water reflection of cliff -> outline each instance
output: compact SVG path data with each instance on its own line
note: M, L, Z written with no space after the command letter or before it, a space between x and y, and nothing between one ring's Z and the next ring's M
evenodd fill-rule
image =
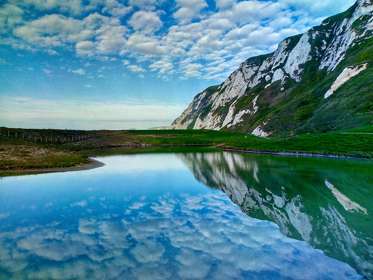
M322 249L328 255L347 262L368 278L373 278L373 229L372 214L373 186L372 165L368 163L329 160L323 159L303 159L244 155L231 153L207 153L205 154L182 154L182 158L190 168L198 180L208 186L221 189L249 216L273 221L278 225L283 233L291 237L304 240L316 248Z

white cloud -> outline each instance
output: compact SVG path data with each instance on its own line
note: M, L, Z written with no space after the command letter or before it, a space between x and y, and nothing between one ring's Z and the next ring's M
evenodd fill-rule
M151 10L155 9L158 4L161 1L157 0L129 0L129 5L132 6L137 7L142 9Z
M162 25L162 22L159 17L155 12L149 11L139 11L135 13L134 13L129 21L129 23L133 28L134 30L146 33L151 33L156 31L160 29Z
M291 26L293 22L291 18L287 17L277 17L279 18L274 18L274 19L270 21L269 25L273 28L277 28L277 29L285 27Z
M51 70L48 68L43 68L42 70L45 74L49 76L50 75L52 74L52 70Z
M128 14L132 11L133 8L130 6L126 6L116 0L108 0L103 3L105 5L103 9L103 12L106 12L114 16L121 17L122 17Z
M29 43L47 47L53 47L60 46L68 42L73 42L76 40L76 36L82 31L83 27L80 21L72 18L68 18L62 15L53 14L51 15L47 15L38 19L32 21L22 26L18 27L14 30L14 34L18 37L24 40Z
M279 3L271 2L260 2L255 0L253 1L243 1L239 2L235 5L233 7L229 12L229 18L233 21L241 23L246 23L261 20L265 18L272 18L276 17L281 10L281 6Z
M174 17L180 21L181 23L185 23L189 22L194 19L199 17L200 16L200 12L202 9L207 7L207 3L203 0L176 0L178 6L178 10L174 13Z
M320 21L326 13L333 13L351 4L353 0L341 1L326 0L322 2L307 0L284 0L270 1L248 0L239 1L233 0L216 0L215 6L209 2L210 8L205 0L177 0L173 8L166 8L165 0L131 0L126 4L118 0L91 0L83 5L81 0L58 1L54 0L12 0L11 4L4 4L0 10L0 28L5 31L1 43L24 49L45 51L50 54L57 54L63 48L74 51L80 58L85 56L103 61L123 60L124 57L146 67L162 76L166 74L179 73L185 77L194 77L219 80L250 56L271 52L280 41L286 37L303 32ZM44 16L34 15L30 6L47 12ZM24 10L29 8L27 20L23 18Z
M21 6L27 8L32 7L37 9L42 12L57 12L62 13L68 15L78 16L84 13L95 11L95 10L115 16L120 17L125 15L129 13L133 7L122 4L120 0L91 0L87 1L83 0L24 0L11 0Z
M21 22L22 22L22 19L24 12L22 9L15 5L6 3L8 4L1 5L0 8L0 34L3 33L7 32L12 28Z
M90 56L94 55L95 49L95 44L91 41L79 41L81 42L77 42L77 43L75 46L77 54L81 56Z
M340 12L345 10L354 4L355 0L326 0L322 1L306 0L279 0L278 2L286 6L293 7L291 8L301 9L311 14L325 15L329 15L332 13Z
M126 28L122 26L118 25L110 25L112 24L104 26L98 32L96 39L98 43L97 44L97 50L101 53L105 54L116 53L120 53L124 49L126 42L126 40L124 36L126 32Z
M82 76L86 74L86 72L83 68L80 68L76 69L69 71L74 74Z
M144 73L145 71L145 69L138 65L128 65L127 67L131 72L136 73Z
M22 3L31 5L38 9L43 11L46 10L58 10L62 12L65 12L77 15L81 13L82 11L82 1L80 0L62 0L64 1L58 0L23 0Z
M133 33L128 39L127 43L127 47L132 51L145 55L161 55L166 53L166 49L165 48L158 39L153 37L147 36L143 34L137 33Z
M173 72L173 64L168 60L160 60L151 64L149 67L152 71L157 71L161 74L168 74L172 72Z
M78 55L84 55L91 56L97 54L110 54L114 52L119 52L123 50L126 43L125 35L128 29L121 24L119 19L103 16L97 13L94 13L81 20L57 14L46 15L18 27L14 30L14 34L19 38L31 45L41 46L49 49L54 47L58 47L75 44L75 48Z
M216 6L220 9L225 9L229 8L233 6L235 2L235 0L216 0Z
M88 16L81 21L84 27L84 32L81 32L81 37L88 37L95 38L95 51L99 54L111 54L113 53L118 54L124 49L126 41L125 37L127 32L127 27L123 26L118 18L112 17L108 17L97 13L93 13Z
M212 18L211 20L207 20L205 21L209 28L213 30L218 30L222 32L223 32L235 27L235 25L233 22L226 18Z
M195 77L199 77L201 75L201 71L202 65L197 63L187 63L183 68L185 76L189 78Z
M105 101L83 101L70 99L68 100L60 100L40 99L27 97L1 96L0 101L2 105L2 110L0 110L0 123L11 125L17 127L42 127L65 128L67 125L82 129L122 129L134 127L141 128L149 128L155 126L167 125L183 111L185 104L163 104L150 99L148 102L120 101L109 102Z

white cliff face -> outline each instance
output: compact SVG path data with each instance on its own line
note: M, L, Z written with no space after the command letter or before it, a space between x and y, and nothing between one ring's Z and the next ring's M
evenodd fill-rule
M218 95L214 101L213 105L213 109L216 109L224 105L233 99L241 96L245 93L249 79L254 73L254 69L247 69L247 72L245 72L245 66L241 64L241 67L230 76L230 77L221 87L226 89Z
M277 81L281 81L285 78L285 74L283 70L280 68L276 70L275 71L273 75L271 84L272 83L273 83Z
M253 130L251 134L255 136L266 138L266 137L270 136L270 133L263 130L265 129L263 127L267 124L265 123L262 125L260 125Z
M191 103L183 113L173 122L172 127L172 128L177 129L187 129L191 123L192 123L193 119L189 118L190 114L192 113L193 103Z
M355 29L354 31L353 24L363 16L373 16L373 5L371 0L361 0L357 2L357 6L351 18L345 18L341 24L335 27L332 41L327 48L320 65L320 69L324 69L328 71L334 71L339 64L344 58L347 51L353 44L355 40L359 39L362 37L366 36L366 31L359 35ZM365 31L369 29L369 21L366 26L362 28Z
M352 19L354 21L362 16L367 15L372 15L373 11L373 4L372 0L361 0L357 1L357 8L354 13Z
M218 115L213 114L213 112L210 112L206 117L202 119L199 116L193 128L194 129L201 129L218 130L220 129L221 117Z
M368 64L363 64L361 65L348 67L344 69L342 73L340 74L332 85L330 89L325 93L324 98L326 99L328 98L343 85L351 79L359 74L363 71L367 69Z
M225 118L222 126L225 127L229 128L236 125L240 124L243 120L243 116L248 115L253 115L257 112L259 108L257 104L257 102L259 95L258 95L252 100L251 105L252 108L249 108L242 110L235 114L236 108L236 102L233 103L229 108L228 114L227 114L226 118Z
M288 56L288 49L290 40L288 38L287 40L283 40L279 45L279 46L274 55L273 66L273 68L275 68L279 67L285 63Z
M284 68L285 72L289 74L291 78L295 80L296 81L300 81L301 79L302 68L301 67L308 61L312 59L309 55L311 51L311 45L309 41L309 37L308 33L305 33L301 38L296 46L290 53Z
M291 39L287 39L280 43L278 49L269 57L263 61L259 68L257 74L253 78L248 88L252 88L263 82L269 83L267 87L278 81L284 81L284 79L288 77L298 82L300 82L304 64L311 59L310 53L311 49L310 39L308 33L305 33L299 40L293 49L288 50Z
M310 44L308 35L303 35L292 50L288 50L291 39L285 40L279 44L278 50L274 53L262 59L250 60L241 64L240 68L233 72L230 76L219 88L216 92L211 95L209 102L210 105L209 112L203 116L202 112L192 117L193 112L199 112L201 101L205 97L205 93L201 94L193 101L194 105L188 107L178 119L173 123L173 128L180 129L184 129L192 126L193 129L207 129L218 130L225 127L231 127L242 123L244 115L254 115L258 112L257 101L260 96L256 96L252 103L247 105L252 108L245 108L240 111L236 111L236 104L239 99L246 94L247 91L263 83L268 83L267 87L274 83L279 81L284 82L287 77L289 77L299 81L303 70L302 66L309 60ZM216 112L224 106L228 106L227 112L225 116L221 116Z
M346 52L356 38L356 33L351 28L352 23L346 19L345 19L342 24L338 27L337 31L337 35L331 44L329 45L321 62L320 67L321 70L333 71L343 59Z
M359 0L351 11L346 14L344 19L332 17L324 21L320 27L316 27L301 35L288 38L281 42L275 52L268 55L251 58L241 64L239 68L230 75L226 81L212 91L206 91L196 97L192 103L173 124L172 128L183 129L187 128L219 130L225 128L233 129L237 127L250 127L248 132L261 137L267 137L273 133L266 128L266 123L270 123L269 116L261 125L254 128L251 124L255 124L261 117L257 102L261 103L265 98L261 92L268 91L274 94L282 92L286 94L292 90L291 85L302 83L304 76L304 70L309 61L316 65L316 69L325 70L329 72L334 71L343 60L348 50L362 40L373 36L373 0ZM341 85L363 70L360 65L358 69L347 67L325 95L325 99L333 94ZM249 122L249 125L242 126L243 122ZM267 102L271 101L267 95Z

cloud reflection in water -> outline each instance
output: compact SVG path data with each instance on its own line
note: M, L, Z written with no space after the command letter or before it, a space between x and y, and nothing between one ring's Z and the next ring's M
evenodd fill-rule
M257 278L278 279L298 278L309 279L360 279L359 275L347 264L333 259L314 249L305 242L291 239L283 235L278 226L271 222L250 218L223 193L217 190L203 189L186 168L172 170L183 179L183 184L190 186L190 190L170 191L149 195L138 195L131 192L133 186L142 184L142 189L150 183L141 176L122 173L118 175L123 185L132 182L136 184L126 188L102 188L109 193L105 196L83 178L81 190L77 189L73 201L63 200L61 193L52 194L54 202L49 206L54 218L49 220L35 219L0 224L0 278L65 279L113 279L117 278L134 279L253 279ZM164 178L164 174L152 169L152 183L166 186L173 183ZM4 181L0 189L0 196L15 186L11 178ZM23 217L15 202L10 197L6 208ZM40 199L32 204L39 210L46 204L42 197L47 191L40 188ZM155 163L159 163L158 155L148 155L143 157L149 165L155 157ZM33 177L40 183L54 174ZM75 180L76 173L65 173L66 177L72 176ZM103 177L108 181L101 169L99 183ZM129 157L122 157L124 166ZM120 203L113 198L124 197ZM27 177L18 184L28 182ZM27 204L29 198L25 197L23 203ZM90 188L89 192L81 191Z

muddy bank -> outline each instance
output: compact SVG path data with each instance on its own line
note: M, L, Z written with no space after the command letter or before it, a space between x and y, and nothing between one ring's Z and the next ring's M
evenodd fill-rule
M31 175L34 174L56 173L63 172L80 171L93 169L98 168L103 166L105 165L101 162L94 159L90 158L88 163L84 164L80 164L75 166L69 167L63 167L47 168L27 169L23 169L1 170L0 173L0 177L11 176Z

